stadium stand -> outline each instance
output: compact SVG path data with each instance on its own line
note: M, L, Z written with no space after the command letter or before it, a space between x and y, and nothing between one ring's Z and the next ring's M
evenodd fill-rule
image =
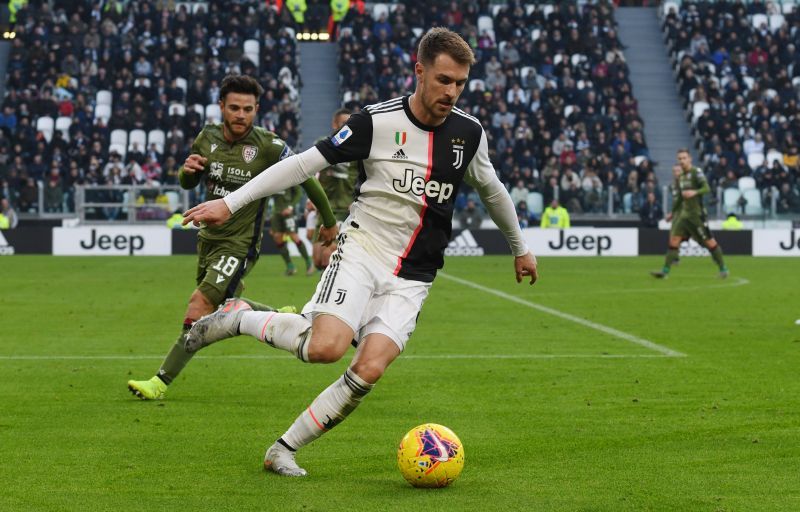
M622 212L626 196L632 212L637 210L649 188L658 189L631 86L622 46L617 35L612 9L608 4L577 3L541 4L513 1L505 5L492 5L488 2L431 2L414 1L397 4L378 4L362 13L352 9L339 27L339 67L343 104L352 109L413 91L415 49L425 27L443 25L460 32L474 49L477 60L458 106L480 120L488 135L492 162L509 188L521 180L530 194L527 209L537 216L556 194L571 212L606 213L610 201L615 212ZM457 207L461 207L475 195L468 192L458 199Z
M20 212L73 212L75 184L139 183L175 184L175 171L190 151L190 144L205 122L219 121L219 84L226 73L252 74L268 91L261 101L257 123L275 132L294 146L300 137L297 125L300 80L297 75L296 46L291 18L268 6L271 2L248 0L230 2L95 2L87 0L54 3L41 0L32 0L19 12L9 60L5 97L0 118L0 175L3 189ZM40 190L45 192L46 204L40 205Z
M706 173L714 189L721 189L722 211L750 215L761 215L776 202L778 213L800 213L800 194L798 190L798 138L800 131L797 96L800 85L800 56L796 48L800 14L794 2L665 2L662 6L663 31L673 62L679 90L685 102L687 112Z

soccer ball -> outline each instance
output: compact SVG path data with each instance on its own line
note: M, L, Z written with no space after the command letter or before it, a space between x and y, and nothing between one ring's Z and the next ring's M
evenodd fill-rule
M412 486L429 488L440 487L445 487L457 479L464 466L464 448L456 434L448 428L439 424L427 423L418 426L410 430L401 440L398 450L398 464L401 474Z

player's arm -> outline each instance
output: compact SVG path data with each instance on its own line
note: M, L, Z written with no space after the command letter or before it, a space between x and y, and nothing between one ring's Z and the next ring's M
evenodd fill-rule
M309 198L314 205L321 216L324 227L329 228L336 224L336 220L331 208L328 198L319 182L316 178L312 177L301 184Z
M698 169L696 173L695 172L696 195L702 195L706 194L710 192L710 187L708 182L702 170Z
M183 166L180 167L178 175L180 186L185 189L191 189L197 186L201 179L206 166L208 162L207 158L203 157L201 148L204 135L202 131L195 139L191 147L191 153L185 161Z
M538 277L536 259L524 242L512 199L503 185L498 178L488 156L488 144L485 133L481 129L481 138L478 149L465 174L465 181L476 189L491 218L507 239L515 260L515 270L517 282L521 282L524 276L530 276L530 284L534 283Z
M187 211L184 215L184 224L205 222L212 225L224 223L231 215L252 201L271 195L303 182L331 164L366 158L369 153L372 135L372 125L370 116L364 112L351 116L347 124L332 137L301 153L287 157L271 166L268 172L263 172L235 191L221 199L206 202Z

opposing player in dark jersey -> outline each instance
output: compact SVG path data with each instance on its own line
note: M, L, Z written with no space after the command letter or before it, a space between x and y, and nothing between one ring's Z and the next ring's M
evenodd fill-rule
M249 311L247 304L234 300L195 324L185 340L189 351L237 334L249 334L277 348L286 350L305 362L326 363L338 361L355 339L358 345L354 359L342 377L326 388L266 452L264 468L286 476L303 476L307 472L295 462L295 452L344 420L371 390L393 360L399 356L415 328L419 312L439 268L443 266L443 255L450 238L455 197L462 180L471 184L511 246L517 282L528 276L532 285L537 278L536 262L523 240L511 197L497 177L489 159L487 138L479 121L454 107L466 83L474 58L470 47L456 34L444 28L433 28L421 39L415 71L417 86L413 95L370 106L354 116L333 136L302 153L286 159L226 198L201 204L186 213L186 222L222 222L244 205L300 181L330 165L358 160L359 174L356 199L337 239L338 245L311 301L304 307L304 315Z
M350 207L355 197L355 188L358 177L358 162L343 162L326 167L317 176L328 198L335 216L338 222L344 222L350 213ZM329 265L330 258L336 248L336 244L323 245L321 241L315 241L312 252L315 266L321 270ZM334 112L331 127L334 133L338 132L345 124L352 113L349 109L342 108ZM317 217L317 227L321 227L321 218ZM324 137L317 140L314 144L319 143L329 137Z
M290 257L288 246L289 240L295 244L306 265L306 275L313 275L315 271L306 247L298 234L296 207L302 197L302 193L299 187L291 187L287 190L273 196L273 212L270 222L270 234L280 253L286 266L285 274L289 276L296 274L296 268Z
M687 149L680 149L677 153L678 163L681 171L673 183L673 204L671 216L672 223L668 249L662 270L650 272L654 277L663 279L668 277L672 265L678 260L680 242L691 238L709 250L714 261L718 265L720 278L727 278L729 273L724 261L722 250L710 231L707 220L707 214L703 201L703 195L708 193L710 188L702 170L692 165L692 157Z
M186 160L179 174L181 186L189 190L205 180L208 196L212 198L221 198L245 184L271 165L292 154L290 148L274 134L253 124L263 90L257 81L247 76L229 76L223 80L220 92L220 104L223 120L222 125L206 125L192 144L192 153ZM224 224L201 227L197 242L198 260L196 279L197 287L190 297L183 324L182 332L170 350L156 375L149 380L128 382L129 390L141 399L162 399L167 388L194 355L184 349L183 335L197 319L213 311L227 298L239 296L244 286L242 279L253 267L258 259L264 225L265 199L252 203L239 210ZM319 237L331 241L336 233L334 217L319 183L313 178L302 184L322 213L325 227ZM274 311L271 307L248 301L254 310Z

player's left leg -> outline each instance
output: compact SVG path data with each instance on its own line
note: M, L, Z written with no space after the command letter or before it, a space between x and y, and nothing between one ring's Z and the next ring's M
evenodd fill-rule
M288 234L296 246L299 252L305 263L306 267L306 276L315 274L315 268L313 265L304 242L301 239L297 232L292 232Z
M723 253L721 247L714 238L710 238L706 241L705 245L711 254L712 258L719 268L719 277L723 279L727 278L729 275L729 271L724 261Z
M661 279L668 277L671 267L679 258L679 249L682 237L678 234L671 234L668 243L668 250L665 257L665 261L661 271L651 271L651 276Z
M297 418L291 427L267 450L264 460L264 468L284 476L304 476L308 473L295 462L296 451L315 440L344 420L362 401L400 353L400 348L394 340L384 334L374 333L368 336L360 343L353 361L344 374L321 393Z

